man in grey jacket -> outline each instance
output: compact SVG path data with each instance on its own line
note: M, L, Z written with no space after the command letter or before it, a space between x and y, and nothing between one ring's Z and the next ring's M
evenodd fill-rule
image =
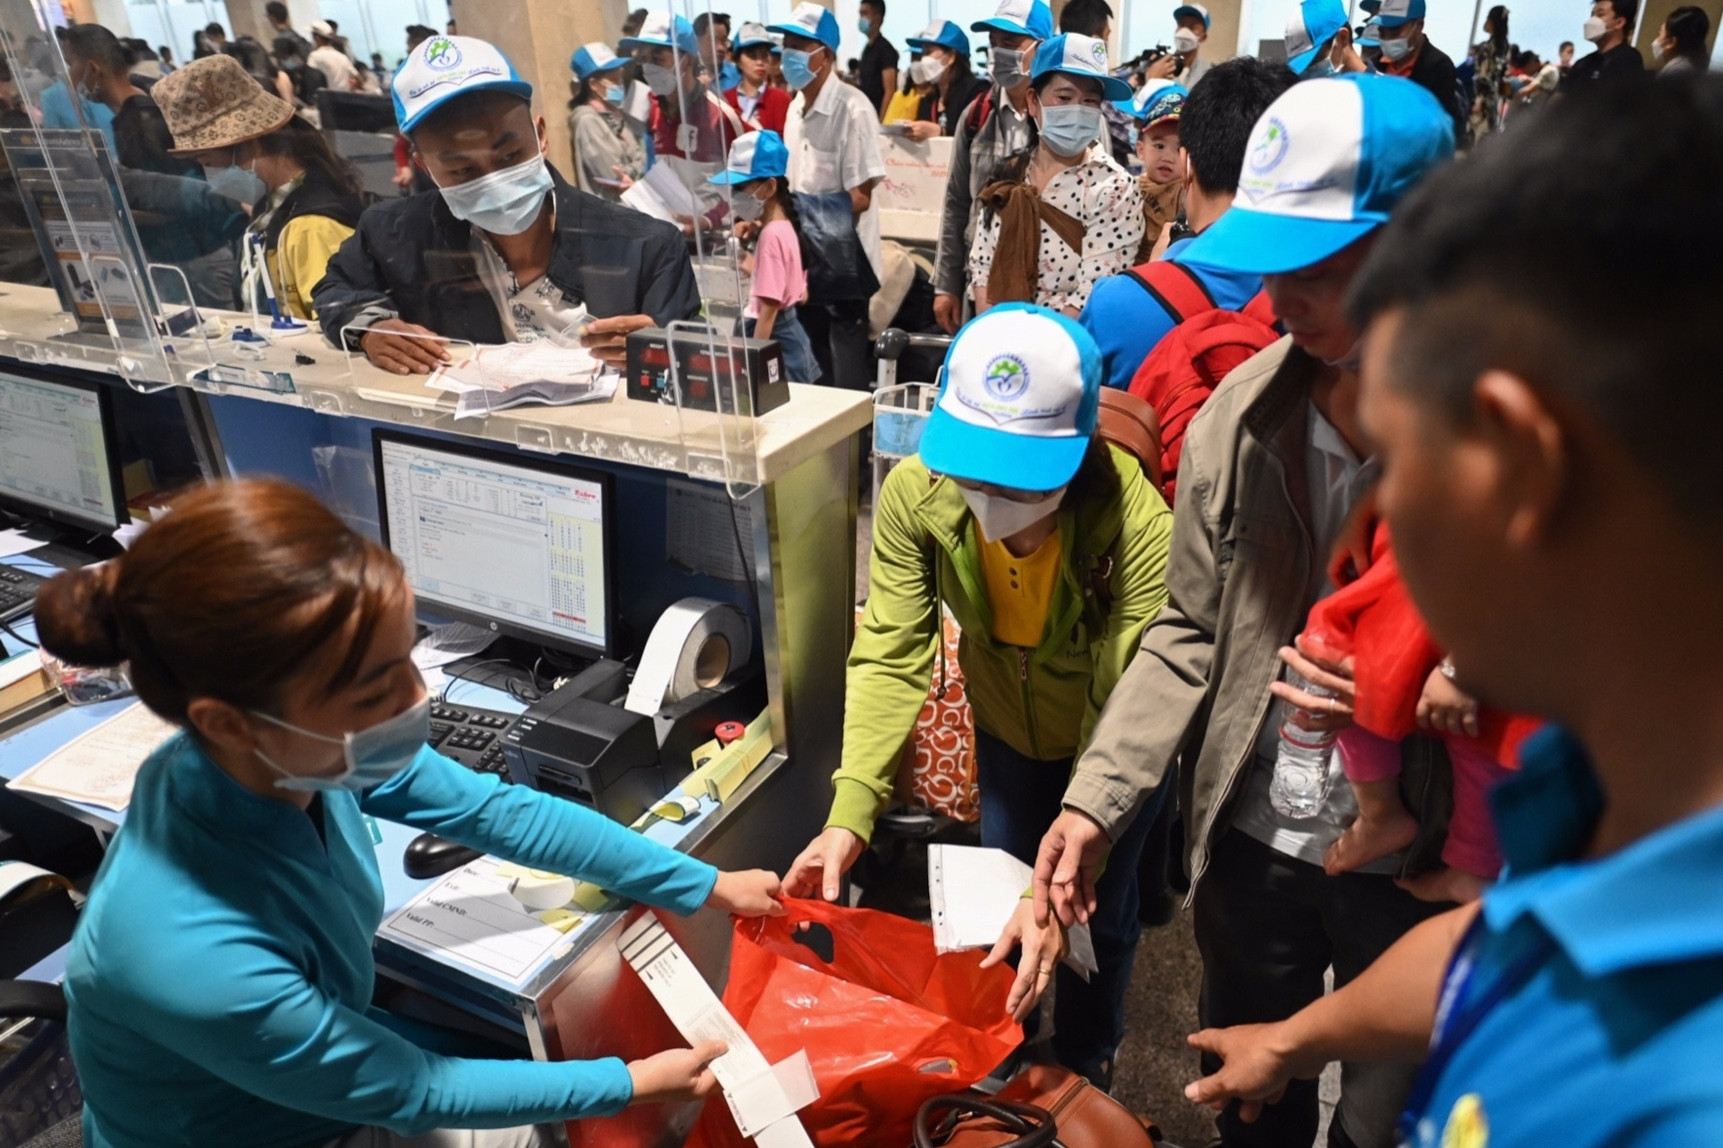
M1402 79L1366 76L1299 83L1272 104L1252 133L1235 207L1190 244L1192 261L1260 274L1288 336L1231 373L1191 425L1185 440L1168 576L1170 598L1106 707L1064 797L1065 810L1044 839L1034 876L1037 905L1079 921L1091 912L1093 874L1106 849L1176 768L1185 822L1197 938L1204 964L1202 1023L1231 1025L1279 1020L1322 994L1326 969L1343 985L1407 930L1435 910L1394 885L1392 864L1329 877L1322 855L1357 813L1350 789L1334 761L1325 805L1312 819L1285 817L1269 801L1282 697L1310 728L1337 729L1350 719L1351 682L1335 667L1318 665L1289 646L1314 602L1328 593L1327 557L1353 504L1375 479L1357 424L1357 334L1342 308L1346 289L1395 203L1422 175L1452 154L1452 124L1428 92ZM1347 1065L1330 1145L1388 1148L1411 1075L1404 1065ZM1319 1122L1315 1081L1300 1081L1254 1123L1230 1109L1218 1121L1224 1145L1309 1148ZM1334 695L1320 698L1280 680L1283 661Z
M994 17L972 24L970 30L987 34L993 85L963 110L954 134L935 264L935 315L942 328L954 335L964 319L965 302L968 298L967 269L979 193L993 179L996 168L1007 157L1030 146L1036 137L1027 109L1028 80L1035 48L1055 33L1052 12L1044 0L1002 0Z

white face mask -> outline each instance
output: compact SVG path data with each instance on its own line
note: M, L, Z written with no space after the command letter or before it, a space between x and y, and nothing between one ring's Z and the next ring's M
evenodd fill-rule
M994 80L1007 90L1014 90L1022 86L1029 78L1023 68L1024 54L1021 50L999 49L991 52L991 70Z
M737 220L752 222L762 217L766 202L759 198L751 191L738 191L731 199L731 210Z
M1043 106L1040 124L1040 141L1057 155L1067 158L1082 155L1099 136L1104 128L1104 120L1100 109L1083 105Z
M677 71L651 63L642 63L642 77L650 90L656 95L663 97L674 94L677 90Z
M1586 20L1583 27L1583 35L1586 40L1593 43L1600 42L1608 33L1605 21L1599 17L1593 16Z
M1668 54L1664 44L1661 40L1654 40L1652 44L1652 53L1655 61L1660 63L1664 61Z
M999 541L1023 531L1057 512L1068 487L1062 486L1041 500L1030 502L1023 502L960 485L960 490L973 515L983 540L987 542Z
M1179 28L1173 38L1173 49L1175 53L1184 54L1197 50L1202 42L1197 35L1188 29Z
M1379 44L1382 55L1386 60L1397 61L1407 56L1411 49L1410 39L1408 37L1397 39L1381 39Z
M947 69L947 64L943 59L929 56L918 62L921 69L921 82L932 84L937 84Z
M452 215L492 234L515 235L522 233L536 221L543 207L545 197L554 185L543 155L535 153L531 159L513 167L500 170L462 184L438 188Z

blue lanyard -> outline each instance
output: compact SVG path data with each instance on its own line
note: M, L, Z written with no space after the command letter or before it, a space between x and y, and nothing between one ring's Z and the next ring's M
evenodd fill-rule
M1540 931L1537 940L1473 1001L1467 1001L1477 971L1478 957L1484 934L1484 921L1481 911L1464 935L1448 968L1434 1024L1434 1045L1413 1086L1398 1130L1401 1144L1414 1144L1418 1126L1427 1112L1442 1075L1457 1052L1494 1008L1525 985L1547 961L1555 943Z

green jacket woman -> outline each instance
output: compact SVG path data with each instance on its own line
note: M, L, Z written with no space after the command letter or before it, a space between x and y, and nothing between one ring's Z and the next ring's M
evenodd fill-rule
M1064 786L1105 702L1138 647L1142 630L1163 606L1172 514L1132 457L1095 436L1102 368L1100 354L1087 332L1054 311L1022 303L995 307L959 332L948 356L940 399L925 431L920 455L901 463L884 483L875 512L868 602L849 660L843 754L826 829L795 863L785 884L792 893L837 897L839 879L865 848L875 819L890 800L899 762L943 656L942 608L949 609L962 631L959 657L976 723L982 841L1032 865L1039 838L1059 812ZM1091 925L1100 972L1087 982L1061 974L1054 1053L1071 1069L1105 1080L1123 1031L1122 1003L1137 935L1135 873L1148 818L1139 818L1141 829L1117 841ZM1020 941L1024 951L1010 1005L1026 1017L1051 978L1065 939L1036 929L1026 913L1018 913L988 961L993 964Z

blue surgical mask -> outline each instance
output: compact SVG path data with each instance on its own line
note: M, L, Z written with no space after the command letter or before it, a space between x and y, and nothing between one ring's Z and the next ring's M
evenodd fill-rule
M861 34L865 36L871 35L872 29L872 21L864 16L858 19L857 27Z
M619 107L623 104L626 92L622 86L613 84L607 88L604 98L607 103L613 106Z
M536 154L528 161L462 184L439 189L451 213L490 234L518 235L532 225L542 208L545 194L553 188L553 181L542 154Z
M224 167L204 167L205 176L212 189L219 194L243 204L254 205L263 201L268 195L267 186L255 173L235 165Z
M812 53L804 50L785 48L782 54L781 67L786 82L793 89L799 91L812 84L817 77L816 72L810 67Z
M339 791L357 792L375 787L397 776L411 764L426 742L430 732L430 699L428 694L413 707L376 725L336 738L310 731L264 713L253 711L253 716L280 727L319 741L343 746L345 769L342 773L311 776L294 774L278 765L260 750L254 750L259 759L282 777L274 784L277 789L296 792Z
M1408 55L1412 46L1409 38L1401 38L1397 39L1381 39L1379 45L1383 58L1392 61L1399 61Z
M1040 127L1040 141L1056 154L1067 158L1083 154L1100 135L1104 127L1104 120L1100 109L1081 105L1043 106Z
M1332 61L1331 48L1325 48L1301 75L1300 79L1313 79L1334 77L1338 71Z

